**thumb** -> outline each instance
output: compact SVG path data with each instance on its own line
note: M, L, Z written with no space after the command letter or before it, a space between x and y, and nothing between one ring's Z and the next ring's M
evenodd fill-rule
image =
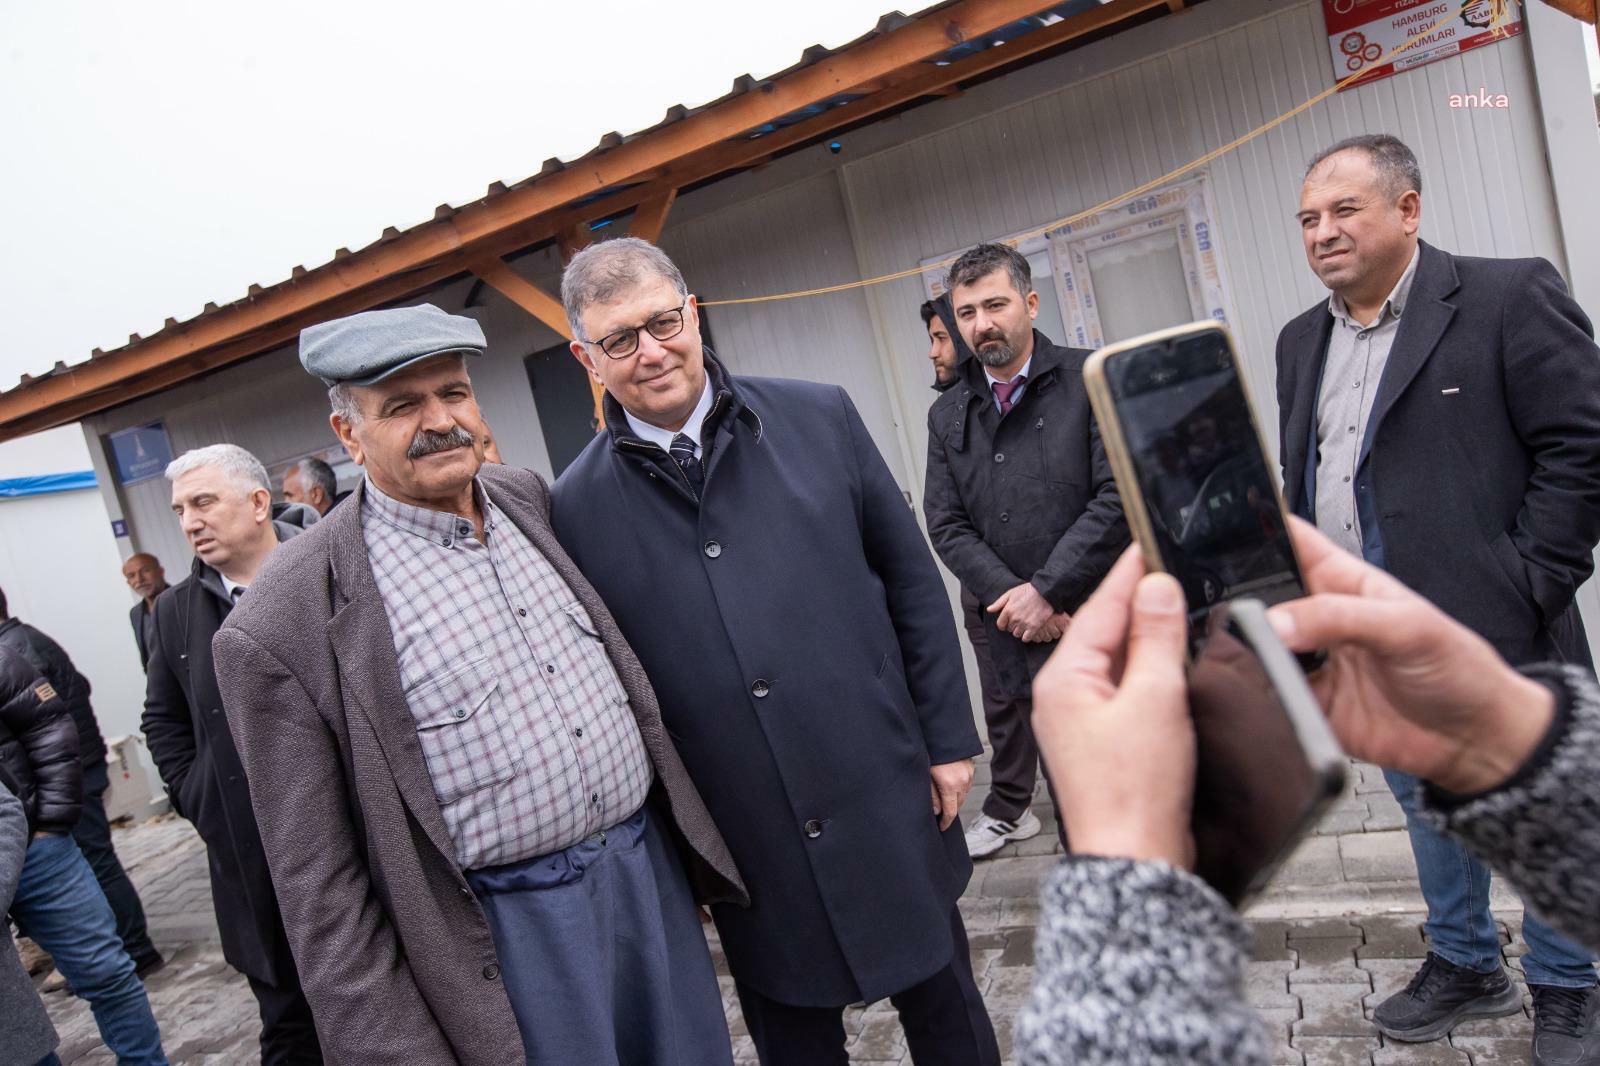
M1176 685L1182 691L1187 637L1187 621L1183 592L1177 581L1167 573L1151 573L1142 578L1136 587L1129 636L1129 648L1123 678L1123 685L1153 686L1163 688Z

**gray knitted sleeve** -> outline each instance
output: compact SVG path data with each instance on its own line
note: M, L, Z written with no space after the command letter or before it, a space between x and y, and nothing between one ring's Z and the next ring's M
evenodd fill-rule
M1600 950L1600 822L1600 690L1591 671L1573 666L1527 668L1526 674L1565 692L1557 734L1507 785L1465 801L1451 802L1430 788L1421 789L1421 817L1437 829L1451 833L1512 882L1527 905L1550 924L1592 950Z
M1015 1052L1026 1066L1161 1064L1197 1066L1252 1066L1270 1061L1264 1024L1247 1005L1242 982L1250 944L1243 920L1213 889L1193 875L1161 863L1089 857L1068 857L1044 881L1036 946L1036 974L1030 1000L1018 1022Z

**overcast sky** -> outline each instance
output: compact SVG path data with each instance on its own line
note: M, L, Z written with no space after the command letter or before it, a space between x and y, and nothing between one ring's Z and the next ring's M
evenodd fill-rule
M669 103L697 104L724 94L739 74L764 75L792 64L811 43L836 46L865 33L896 0L811 0L779 6L740 0L618 0L425 3L281 0L270 5L154 0L117 4L70 0L0 0L0 201L8 217L0 253L0 389L21 374L123 345L130 332L153 333L167 315L186 320L210 300L227 304L253 283L279 282L295 264L319 265L338 247L370 244L388 224L404 228L429 218L435 205L473 200L494 180L517 181L537 171L546 157L581 155L609 130L629 132L659 121ZM910 12L929 0L898 0ZM1600 83L1600 60L1591 55L1591 71Z

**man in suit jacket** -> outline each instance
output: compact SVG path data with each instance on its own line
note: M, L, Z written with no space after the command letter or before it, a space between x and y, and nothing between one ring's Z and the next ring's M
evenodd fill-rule
M130 620L140 658L141 667L147 669L154 619L155 600L168 586L162 565L154 554L140 552L130 556L122 565L122 573L128 585L140 598L130 609Z
M1298 216L1310 265L1333 294L1283 327L1276 347L1285 502L1348 550L1389 571L1489 640L1512 663L1591 660L1573 594L1590 573L1600 526L1600 357L1589 322L1545 259L1497 260L1454 256L1420 241L1421 175L1414 154L1394 137L1373 134L1338 143L1315 158L1305 177ZM1387 779L1404 808L1429 914L1430 957L1411 985L1379 1006L1374 1020L1385 1033L1403 1040L1436 1039L1463 1018L1516 1012L1522 1000L1501 969L1499 939L1487 904L1489 872L1455 843L1415 818L1416 779L1391 772ZM1600 1063L1593 970L1587 953L1528 913L1523 927L1530 951L1523 961L1535 1004L1535 1062Z
M367 475L353 498L284 548L213 643L229 717L242 757L287 927L322 1037L337 1061L483 1065L601 1062L664 1066L731 1065L731 1048L717 982L694 901L745 900L738 871L666 735L651 687L603 604L549 531L546 485L534 473L482 463L483 430L464 360L486 346L477 323L427 305L361 313L304 331L301 362L331 386L332 428Z
M153 760L165 784L174 810L193 824L206 845L213 903L225 959L248 979L262 1018L261 1053L265 1066L318 1064L322 1057L311 1013L301 990L251 806L243 767L228 727L211 650L211 640L279 544L299 530L270 518L271 494L267 471L253 455L234 444L218 444L185 453L168 466L174 511L196 554L189 577L157 597L142 725Z
M1071 615L1105 576L1129 537L1116 486L1094 422L1081 374L1088 351L1058 347L1031 327L1039 306L1027 260L1008 245L980 244L962 255L951 267L946 284L960 337L975 356L957 365L957 382L930 406L924 506L932 543L947 567L984 607L990 654L1005 699L986 720L992 755L992 784L981 815L967 833L967 844L975 857L1037 833L1041 824L1030 810L1038 762L1031 726L1031 684Z
M577 357L605 386L605 426L556 483L551 517L560 540L607 601L660 696L664 722L750 886L750 908L719 906L713 912L750 1034L765 1065L845 1063L842 1009L853 1001L892 999L917 1063L998 1064L998 1046L973 979L957 901L971 873L956 812L970 783L976 736L948 597L915 519L847 395L835 386L734 376L702 347L695 301L671 259L646 241L626 237L586 248L566 268L562 288Z

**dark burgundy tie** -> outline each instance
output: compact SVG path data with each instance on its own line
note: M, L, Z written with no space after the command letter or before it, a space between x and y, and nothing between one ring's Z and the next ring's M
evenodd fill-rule
M998 405L999 412L1003 416L1011 410L1014 405L1014 395L1021 390L1027 380L1026 375L1020 375L1008 383L991 382Z

